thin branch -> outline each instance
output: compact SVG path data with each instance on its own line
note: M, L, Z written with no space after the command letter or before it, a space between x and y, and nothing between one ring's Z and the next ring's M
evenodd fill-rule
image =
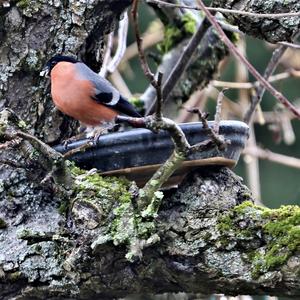
M244 153L248 155L244 155L244 160L246 167L247 182L253 194L256 203L261 205L261 186L260 182L261 182L260 178L259 161L257 157L255 156L249 155L249 153ZM247 147L252 148L256 147L256 141L253 124L251 124L250 127L250 135L248 140Z
M288 47L284 45L282 45L273 51L273 52L272 56L264 73L264 78L266 81L275 70L279 63L281 58L285 52ZM246 112L244 118L244 122L249 123L250 123L254 113L257 106L261 101L264 93L266 89L266 87L261 84L257 87L255 95L252 97L251 101L250 106Z
M207 10L215 12L234 14L240 15L251 16L257 18L268 18L277 19L285 17L295 17L300 16L300 12L277 13L258 13L239 10L228 9L216 7L207 7ZM147 3L154 3L160 6L189 9L196 10L202 10L202 9L196 6L190 6L178 4L170 3L164 1L158 0L147 0Z
M139 56L144 73L149 80L153 87L157 88L157 82L155 78L155 76L152 72L147 62L145 54L142 45L142 40L140 32L137 17L138 19L138 6L139 0L133 0L132 6L131 13L133 20L134 29L137 45Z
M110 74L109 78L110 80L119 91L121 94L127 98L132 98L132 94L127 85L125 81L122 76L118 70L117 68L113 73Z
M292 125L291 120L286 114L280 114L280 118L281 122L280 123L282 130L283 139L285 144L288 145L292 145L296 140L296 136Z
M242 153L257 157L261 159L267 160L270 161L287 166L298 169L300 169L300 159L298 158L293 157L275 153L269 150L265 150L259 147L247 147Z
M113 40L114 34L112 31L108 36L106 46L105 52L102 65L100 70L99 75L103 77L106 77L108 64L111 58L111 52L113 44Z
M291 48L299 50L300 49L300 45L299 44L295 44L287 42L286 42L282 41L284 42L279 42L277 43L288 47Z
M158 72L157 85L158 85L157 92L157 99L156 112L155 116L157 120L161 120L162 118L162 102L163 98L162 94L162 90L161 85L162 87L162 82L163 74L160 72Z
M215 122L213 127L213 131L217 134L219 134L219 127L221 119L222 103L224 96L224 91L226 90L222 90L219 94L217 100L215 116L214 118Z
M197 0L198 4L205 13L210 22L212 23L216 30L219 34L222 41L226 44L229 49L237 58L240 61L247 66L248 69L256 79L260 81L267 90L277 99L288 109L294 113L296 117L300 119L300 111L290 102L288 100L284 95L279 92L260 74L236 48L226 35L221 27L207 8L203 3L202 0Z
M172 71L169 76L166 80L163 86L163 93L162 93L164 101L167 101L168 97L180 78L184 71L187 67L197 47L201 41L206 32L209 27L209 23L205 18L200 25L197 31L192 37L189 42ZM146 116L152 112L156 102L155 100L149 107L146 112Z
M190 112L198 115L199 119L202 123L203 124L203 128L207 130L207 133L210 138L214 144L218 147L219 150L224 150L225 146L226 148L226 143L223 138L223 137L218 134L218 133L214 131L214 128L209 127L207 122L208 114L206 113L201 112L198 108L192 108L187 110ZM219 111L218 114L216 114L217 119L215 119L215 123L221 122L218 116L219 113L221 113L221 109L219 107ZM219 124L213 126L219 128Z
M227 88L234 89L252 89L259 86L259 81L251 82L230 82L224 81L214 80L210 83L215 87ZM275 75L269 77L268 80L270 83L286 79L292 77L300 77L300 71L292 69L285 72L279 73Z
M126 49L127 42L128 26L128 15L126 10L122 19L119 23L118 36L118 46L114 56L109 63L107 70L111 73L112 73L116 70L122 59L125 53Z
M157 192L168 179L181 165L191 152L199 151L202 149L216 145L222 150L225 145L223 139L216 134L213 129L208 127L206 116L199 111L197 112L203 124L203 128L207 129L209 139L199 144L192 146L188 142L184 133L180 127L173 121L162 116L162 103L166 96L166 91L170 92L176 82L173 76L176 71L176 65L168 80L167 84L167 89L163 91L161 86L162 80L162 73L158 71L157 80L151 71L147 62L145 54L142 47L142 41L140 37L137 14L138 8L138 0L134 0L132 6L132 14L139 56L143 70L152 85L156 90L157 102L155 114L141 118L134 118L119 116L116 118L116 122L126 122L134 126L147 128L156 133L161 130L165 130L169 133L175 148L172 155L169 158L154 174L151 178L140 191L137 201L138 206L142 215L146 215L150 213L152 217L156 214L162 200L162 194ZM209 27L209 23L204 20L202 24L190 42L189 56L191 56L205 32L204 28ZM184 57L185 63L190 59L186 53ZM183 61L180 61L180 68L184 68ZM177 81L180 77L176 74Z

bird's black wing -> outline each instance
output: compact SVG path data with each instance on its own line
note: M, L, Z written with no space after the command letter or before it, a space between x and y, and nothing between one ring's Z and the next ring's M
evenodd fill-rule
M83 63L76 63L76 67L81 79L86 80L90 80L94 84L95 88L95 94L93 98L97 103L104 105L117 111L123 114L133 117L141 117L141 115L136 111L135 107L114 88L110 82L93 71L87 66Z

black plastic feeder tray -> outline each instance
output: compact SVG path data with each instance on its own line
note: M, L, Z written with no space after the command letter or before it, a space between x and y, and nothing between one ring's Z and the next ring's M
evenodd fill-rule
M161 164L165 162L171 154L174 148L173 143L169 135L166 131L162 131L156 134L146 129L134 129L124 132L114 133L101 136L96 144L83 152L76 153L69 158L82 168L87 169L97 168L104 175L125 175L128 179L136 181L139 186L143 185ZM187 173L192 169L199 166L208 165L223 165L231 168L235 166L248 137L249 128L245 123L238 121L221 121L220 126L220 134L224 136L230 143L223 152L215 148L202 152L198 152L191 155L168 181L168 185L178 184ZM180 125L191 145L198 143L207 139L207 133L200 122L193 123L184 123ZM75 142L70 143L67 147L59 145L54 148L58 151L64 153L85 144L87 140L83 139ZM209 122L209 126L213 126L213 122Z

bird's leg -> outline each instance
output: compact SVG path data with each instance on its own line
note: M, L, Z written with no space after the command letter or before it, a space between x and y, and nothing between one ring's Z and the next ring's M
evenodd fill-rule
M113 124L112 123L111 128L108 128L108 132L111 133L118 132L121 126L121 124Z
M92 140L93 140L94 144L97 144L98 140L99 140L100 136L106 134L110 132L114 132L118 130L119 128L118 124L113 123L109 122L111 123L103 123L99 126L93 127L87 127L86 130L86 137Z
M69 144L80 139L84 138L86 136L85 129L86 131L86 127L82 125L81 125L78 130L80 132L74 136L71 137L63 141L62 143L65 149L67 149Z

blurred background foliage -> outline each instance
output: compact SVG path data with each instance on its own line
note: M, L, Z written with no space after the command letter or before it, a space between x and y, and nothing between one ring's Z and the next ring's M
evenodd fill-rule
M264 160L259 160L259 170L261 193L261 198L264 204L272 208L278 207L283 204L300 204L300 169L293 168L271 162ZM300 158L300 141L299 137L300 127L300 123L298 119L291 122L296 139L292 144L288 145L281 139L278 136L276 125L264 124L255 124L255 133L257 145L275 152ZM135 96L141 95L149 84L143 73L137 55L131 59L120 65L120 72L131 92ZM247 56L249 60L262 75L269 61L274 47L261 40L249 37L245 37ZM139 19L141 32L155 32L160 30L160 23L154 11L146 5L142 5L140 9L140 17ZM300 101L300 78L290 78L275 82L273 85L293 102ZM229 57L224 60L218 76L215 79L227 81L236 81L238 63L234 58ZM300 69L300 50L292 50L293 54L292 58L286 58L285 65L281 64L274 73L285 72L287 68L291 67ZM266 92L261 105L262 111L273 111L277 109L281 109L276 99ZM152 57L156 57L159 53L157 44L147 49L148 61L153 71L155 72L157 65ZM245 169L245 156L243 155L240 160L234 171L243 178L247 182L247 173ZM209 98L203 110L210 112L212 117L214 115L215 103L215 99ZM239 90L229 90L226 95L232 102L239 103ZM129 31L128 40L128 45L134 44L135 40L134 34L131 27ZM233 115L232 118L241 120L241 118ZM253 77L249 75L249 81L254 81ZM247 160L251 159L248 155Z

